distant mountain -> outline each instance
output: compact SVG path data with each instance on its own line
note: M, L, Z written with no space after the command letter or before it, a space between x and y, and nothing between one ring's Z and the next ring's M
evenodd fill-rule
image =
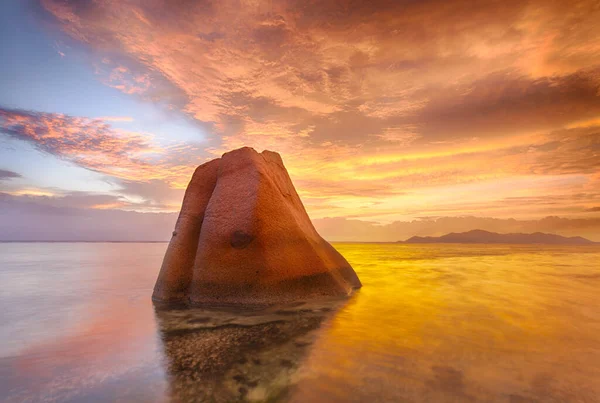
M502 234L480 230L473 230L468 232L456 233L451 233L438 237L424 237L414 236L404 241L398 241L402 243L459 243L482 244L550 244L575 245L583 245L600 244L600 243L591 241L582 237L564 237L559 235L536 232L531 234L517 233Z

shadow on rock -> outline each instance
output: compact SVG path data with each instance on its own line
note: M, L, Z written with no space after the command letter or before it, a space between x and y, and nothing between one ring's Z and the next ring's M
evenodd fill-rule
M172 401L181 402L207 401L220 402L243 401L284 401L296 380L296 372L317 336L317 330L348 300L331 300L283 305L256 310L240 310L193 308L155 305L155 312L166 359L165 365L169 379L169 393Z

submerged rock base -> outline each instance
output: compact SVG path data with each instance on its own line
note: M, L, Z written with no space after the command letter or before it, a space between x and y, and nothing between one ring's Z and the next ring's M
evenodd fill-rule
M243 401L258 402L288 400L294 393L295 386L301 378L299 370L317 336L318 329L331 318L342 305L342 301L323 301L283 306L272 307L255 311L240 311L205 309L156 309L156 315L166 362L170 400L178 402L196 402L200 401L221 402Z

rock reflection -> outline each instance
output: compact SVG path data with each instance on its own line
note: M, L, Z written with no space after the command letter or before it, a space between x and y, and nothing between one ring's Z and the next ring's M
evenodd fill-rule
M284 401L297 378L296 373L298 368L316 337L317 331L345 302L338 300L330 300L273 307L257 310L241 310L190 308L175 306L155 306L155 312L166 359L165 365L169 383L169 396L172 401L181 402L204 401L224 402L239 401Z

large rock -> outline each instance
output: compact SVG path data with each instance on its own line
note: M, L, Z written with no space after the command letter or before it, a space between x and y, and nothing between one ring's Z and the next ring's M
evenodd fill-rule
M219 304L266 304L308 299L323 296L346 296L361 285L357 275L346 260L315 231L278 153L267 151L258 154L254 149L245 147L228 153L197 168L186 191L178 220L155 286L153 299L160 301L190 301L194 303Z

